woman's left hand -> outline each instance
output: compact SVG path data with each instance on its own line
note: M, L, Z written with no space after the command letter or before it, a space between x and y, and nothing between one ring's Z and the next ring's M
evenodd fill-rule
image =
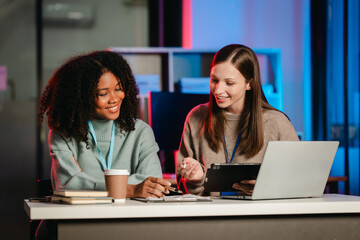
M177 169L178 174L182 176L184 178L189 180L190 181L199 181L204 178L204 173L203 169L198 161L190 157L186 157L188 158L184 158L181 163L178 164Z
M234 189L239 190L243 192L247 195L252 195L255 183L256 183L256 180L244 180L240 182L242 183L234 183L232 186Z

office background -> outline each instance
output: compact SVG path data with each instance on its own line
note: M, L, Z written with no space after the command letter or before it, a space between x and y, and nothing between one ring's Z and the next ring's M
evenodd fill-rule
M0 69L0 185L2 189L0 211L0 239L26 239L28 235L28 221L23 208L23 199L37 194L37 178L49 178L50 161L46 144L39 147L39 143L46 142L47 127L37 128L36 103L40 92L53 72L65 59L76 54L113 47L179 47L183 46L187 49L218 49L230 43L241 43L256 49L279 49L281 53L281 64L283 84L283 99L284 111L290 118L297 132L306 140L341 140L341 146L337 154L331 176L349 176L349 181L340 183L339 192L359 195L359 26L360 5L357 0L252 0L179 0L175 1L157 0L106 0L102 1L90 0L57 1L51 0L0 0L0 66L6 66ZM57 14L66 4L84 15L75 14L69 19ZM39 14L41 8L41 25L37 22Z

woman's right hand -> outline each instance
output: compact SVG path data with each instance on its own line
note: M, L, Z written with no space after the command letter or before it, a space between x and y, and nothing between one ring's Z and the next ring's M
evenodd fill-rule
M177 165L177 173L184 178L189 180L190 181L198 181L202 180L204 176L204 172L202 167L200 163L196 160L190 157L189 157L182 159L182 162Z
M148 177L148 178L143 181L143 182L136 185L128 185L127 190L127 196L128 198L141 197L145 198L148 197L155 197L157 198L164 197L164 193L167 194L169 193L169 190L164 187L169 186L167 187L171 186L171 183L163 179L154 177Z

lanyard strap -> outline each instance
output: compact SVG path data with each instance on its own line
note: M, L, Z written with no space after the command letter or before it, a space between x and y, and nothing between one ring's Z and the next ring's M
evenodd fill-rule
M91 122L92 121L88 121L89 129L92 136L94 140L96 146L98 150L99 155L102 163L105 169L111 169L113 152L114 148L114 144L115 128L115 122L113 122L111 137L110 145L107 162L105 160L97 144L97 140L96 138L95 131Z
M229 160L228 152L226 144L225 133L224 136L224 145L226 153L226 159L227 163L232 163L232 161L235 155L236 150L238 146L239 142L241 138L241 133L240 133L237 138L234 149L233 150L233 151L230 161Z

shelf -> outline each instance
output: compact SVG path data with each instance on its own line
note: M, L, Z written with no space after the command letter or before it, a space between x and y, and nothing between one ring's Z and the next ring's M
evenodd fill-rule
M134 75L144 75L159 76L159 82L155 91L167 91L172 92L177 91L181 91L181 81L184 77L188 83L190 78L198 79L209 78L211 61L217 50L213 49L190 49L176 48L154 47L132 47L128 48L120 47L112 47L108 50L121 54L127 60L133 71ZM254 49L259 61L262 81L264 92L270 104L283 111L283 86L281 60L281 51L278 49ZM206 85L198 93L204 93L204 88L208 87L208 83L204 81ZM139 85L140 90L143 87Z

